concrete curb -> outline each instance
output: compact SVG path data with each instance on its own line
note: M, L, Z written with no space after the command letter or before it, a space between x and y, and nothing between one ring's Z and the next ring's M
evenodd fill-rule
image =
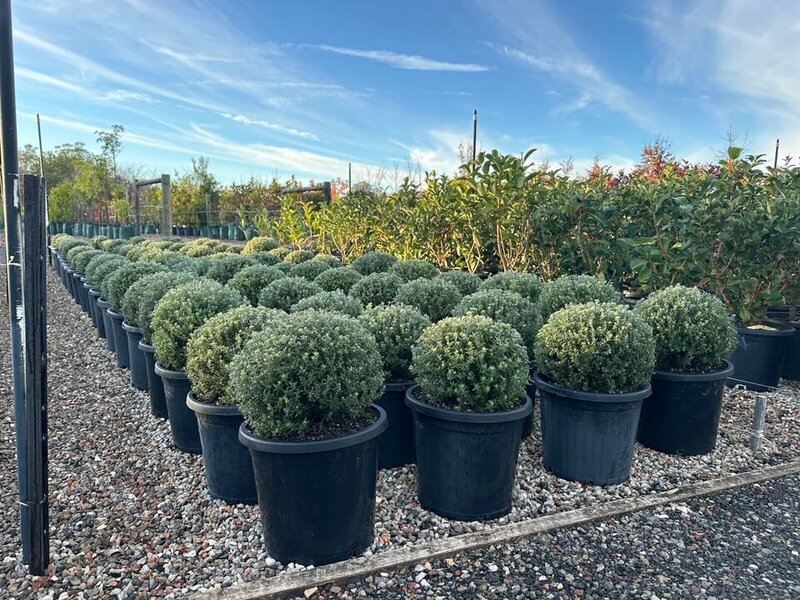
M357 580L378 572L390 572L403 567L450 557L465 551L501 544L551 531L580 525L721 492L764 481L800 473L800 460L784 464L762 468L757 470L685 486L657 494L607 502L597 506L573 510L501 526L493 530L466 534L395 549L368 557L360 557L292 574L278 575L267 580L194 596L199 600L269 600L302 594L307 589Z

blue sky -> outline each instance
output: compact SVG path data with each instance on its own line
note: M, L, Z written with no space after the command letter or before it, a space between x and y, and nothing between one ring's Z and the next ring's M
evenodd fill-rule
M45 147L79 140L94 148L94 131L118 123L126 127L121 161L154 173L187 169L191 157L208 156L213 171L223 183L256 177L346 178L348 161L353 163L354 177L388 181L412 165L448 172L458 165L457 145L470 139L473 108L479 111L478 148L517 152L536 147L538 159L557 163L571 157L580 170L596 159L622 169L634 164L644 143L666 137L675 153L693 160L711 160L724 145L727 130L735 131L755 153L773 153L775 137L782 138L781 154L800 154L800 80L797 62L800 49L800 12L795 0L763 2L756 11L752 3L738 0L659 1L451 0L436 2L198 0L16 0L14 6L19 143L36 142L34 113L42 113Z

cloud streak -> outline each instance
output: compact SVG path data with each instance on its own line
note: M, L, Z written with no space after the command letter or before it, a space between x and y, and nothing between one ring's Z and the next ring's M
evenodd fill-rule
M223 117L245 125L251 125L277 132L286 134L308 140L318 141L319 137L312 133L284 126L280 124L264 120L250 118L240 114L220 113Z
M348 56L362 58L385 64L397 69L427 71L463 72L470 73L486 72L492 69L488 66L477 64L448 62L432 59L417 55L402 54L387 50L364 50L345 47L326 45L313 45L312 47L326 52Z

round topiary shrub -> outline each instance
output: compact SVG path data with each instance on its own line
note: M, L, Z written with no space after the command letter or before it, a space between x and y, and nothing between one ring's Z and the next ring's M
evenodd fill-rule
M363 277L361 274L349 267L342 267L338 268L332 268L323 272L314 279L314 282L326 291L331 291L340 290L347 294L349 293L353 285Z
M248 254L247 256L259 264L270 266L274 266L282 262L280 258L275 255L268 252L255 252L257 253Z
M96 266L92 272L92 279L87 278L91 285L102 292L105 281L117 270L122 267L131 264L127 259L117 256L117 260L108 260ZM92 262L91 260L87 268L91 267Z
M278 247L271 250L267 251L267 253L276 257L282 260L288 255L290 251L288 248L281 246Z
M462 297L457 288L453 285L443 280L435 279L418 279L401 285L395 297L395 302L414 306L434 322L441 320L450 315Z
M323 262L333 268L337 268L342 266L341 259L331 254L320 253L315 255L312 261L318 261Z
M334 313L318 311L304 311L290 315L268 330L255 333L230 365L230 386L231 396L255 434L264 438L308 437L326 437L364 427L370 422L369 405L381 394L383 387L381 360L375 340L355 319Z
M532 273L507 271L495 274L481 283L481 289L501 289L518 293L519 294L534 304L538 302L543 289L543 285L539 277Z
M105 252L98 250L87 250L89 251L82 252L76 255L72 263L74 268L80 273L86 275L86 268L91 260L96 257L106 255Z
M320 310L334 312L354 317L358 316L363 312L363 307L359 300L349 296L338 290L329 292L323 291L303 299L294 304L291 309L292 312L298 312L306 310Z
M85 247L90 250L91 246L87 241L70 237L68 237L61 240L57 249L59 253L65 260L69 261L68 254L73 248L80 247Z
M721 301L714 296L698 289L677 285L655 292L636 304L634 311L651 326L655 340L655 364L657 370L699 373L718 371L724 367L723 360L730 357L738 342L738 335L732 319Z
M256 236L247 241L242 251L242 255L249 255L262 252L267 252L275 249L279 247L278 241L271 237L265 236Z
M93 287L97 288L99 286L96 282L95 275L98 269L103 265L107 263L114 263L123 264L128 261L117 255L104 252L90 259L85 268L84 274Z
M93 251L92 245L87 244L72 247L66 254L66 258L67 262L71 264L75 269L75 260L80 254Z
M250 338L253 333L273 326L281 319L287 317L285 312L263 307L239 306L210 318L191 335L187 348L186 372L191 382L193 395L198 401L215 404L233 404L228 388L230 362Z
M537 334L542 325L542 320L537 307L528 300L517 293L501 289L487 289L463 298L453 311L453 316L463 316L469 314L486 316L496 321L505 323L513 327L520 335L528 353L529 359L533 359L534 346Z
M324 291L314 283L299 277L285 277L276 280L263 289L259 296L259 305L270 308L274 308L289 312L296 303L303 299Z
M240 271L256 263L252 260L245 256L233 254L229 254L217 260L212 260L205 276L222 284L226 284L230 279Z
M358 319L375 338L383 363L385 377L389 381L409 381L413 377L410 371L412 348L417 342L424 330L431 325L431 321L416 308L404 305L383 305L369 308Z
M369 252L355 259L350 265L353 269L366 276L376 273L386 272L397 260L394 256L389 253L378 251Z
M539 306L544 322L555 312L571 304L581 304L594 301L604 303L618 303L622 301L620 293L612 286L595 277L586 275L565 275L544 285L539 302Z
M234 275L228 283L228 286L238 291L254 306L258 305L260 292L274 281L287 277L284 273L278 269L267 265L257 264L243 269Z
M186 345L193 332L213 316L245 303L244 298L236 291L211 280L204 279L193 281L171 289L158 301L152 314L151 325L153 332L152 340L158 362L163 368L178 371L184 371L186 364Z
M295 277L302 277L310 281L314 280L322 273L332 268L330 265L322 261L316 261L312 259L293 265L289 272L289 275Z
M655 361L655 344L651 328L642 317L620 304L593 302L582 304L573 304L553 313L538 333L535 345L535 355L538 375L545 381L569 390L608 394L626 393L640 390L649 384Z
M298 264L310 260L314 257L314 253L309 251L303 250L296 250L288 252L283 258L283 262L291 264Z
M349 294L360 301L365 306L376 306L382 304L387 304L393 301L403 283L401 279L396 275L391 273L373 273L363 277L351 286Z
M118 239L109 239L100 243L100 249L107 252L115 252L118 247L125 245L125 241Z
M152 314L157 304L164 295L170 290L181 285L197 280L197 276L192 273L162 272L146 276L136 282L132 287L136 286L136 292L132 293L130 288L126 293L126 297L135 294L132 298L126 314L125 299L123 299L123 313L128 321L128 313L136 312L136 317L132 316L133 322L127 321L132 325L139 327L143 330L143 338L147 344L152 341Z
M407 260L400 260L396 262L389 268L389 272L396 274L405 282L409 282L420 278L431 279L435 278L439 273L438 267L428 261L416 259L409 259Z
M122 300L129 287L137 280L147 275L166 270L163 266L157 263L145 262L130 262L121 266L112 274L105 278L100 288L102 295L111 305L113 311L118 312L121 310Z
M451 410L486 413L509 410L520 406L529 375L528 358L520 336L512 327L483 316L469 316L447 318L427 328L414 346L411 370L423 393L425 402Z
M477 275L463 271L457 270L452 270L440 273L437 278L448 282L456 286L459 290L463 297L477 292L481 285L482 281Z

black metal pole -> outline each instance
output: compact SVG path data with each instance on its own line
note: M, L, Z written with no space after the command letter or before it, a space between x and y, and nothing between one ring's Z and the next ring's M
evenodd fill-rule
M40 177L44 180L45 176L43 150L40 115L37 112L36 117L39 147ZM49 248L51 244L51 236L49 216L49 207L46 186L43 186L44 192L44 206L45 216L46 238L47 247ZM48 262L52 267L52 254L48 250L47 254L48 258Z
M348 195L352 195L352 164L350 161L348 164Z
M774 160L774 168L777 169L778 158L780 141L779 139L776 139L775 153Z
M477 131L477 109L475 109L473 115L473 130L472 153L472 157L473 163L476 159Z

